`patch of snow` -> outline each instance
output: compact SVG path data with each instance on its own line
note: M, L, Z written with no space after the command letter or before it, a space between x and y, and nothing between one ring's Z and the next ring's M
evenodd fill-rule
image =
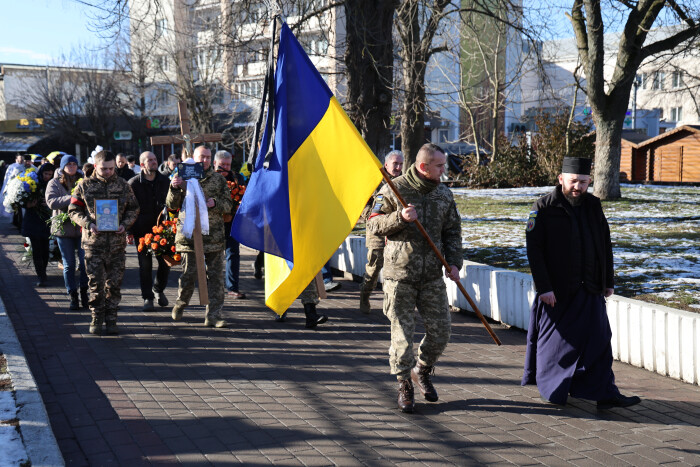
M14 397L12 391L0 391L0 421L5 421L10 420L15 418L17 410ZM2 445L0 442L0 446Z
M14 426L0 425L0 466L17 466L28 461L28 457L24 445L18 432Z

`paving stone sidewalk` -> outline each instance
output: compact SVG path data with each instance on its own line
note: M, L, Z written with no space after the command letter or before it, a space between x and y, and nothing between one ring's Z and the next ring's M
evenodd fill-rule
M453 313L453 336L433 378L441 398L435 405L420 400L415 415L402 414L395 408L397 384L388 373L389 322L381 315L381 293L374 294L372 316L357 313L358 284L340 278L343 287L318 306L331 318L319 331L305 331L302 306L297 302L290 311L287 323L276 323L263 302L262 282L252 278L253 252L242 249L241 288L249 297L244 300L226 300L225 314L230 326L227 330L204 328L202 307L190 306L181 322L172 322L169 307L143 313L134 246L129 247L119 322L120 337L97 337L87 334L89 312L70 312L60 270L51 263L48 288L36 288L32 262L22 262L22 239L8 222L0 222L0 293L34 375L65 462L69 465L213 464L280 465L384 465L406 464L503 465L700 465L700 388L616 362L617 382L624 393L641 395L643 403L630 409L597 413L594 403L573 399L563 408L542 403L536 389L519 387L525 348L525 332L494 325L504 345L497 348L479 322L467 314ZM172 271L167 296L174 303L178 268Z

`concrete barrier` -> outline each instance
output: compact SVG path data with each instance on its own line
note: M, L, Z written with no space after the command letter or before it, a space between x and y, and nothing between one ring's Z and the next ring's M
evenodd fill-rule
M607 299L607 309L612 332L612 346L614 359L689 383L698 385L700 381L700 313L693 313L614 295ZM507 325L527 330L530 316L530 308L535 296L534 284L530 275L467 261L460 272L461 282L483 315ZM364 273L367 255L364 236L349 236L330 261L331 266L341 271L361 277ZM469 311L473 311L454 283L446 279L448 299L451 305Z

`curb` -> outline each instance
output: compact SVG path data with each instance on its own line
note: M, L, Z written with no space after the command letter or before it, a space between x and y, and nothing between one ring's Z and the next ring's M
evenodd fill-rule
M0 299L0 351L4 354L7 361L7 368L11 378L15 393L20 430L26 451L32 466L64 466L65 464L50 424L47 412L33 376L27 364L26 358L17 337L12 323L6 311L4 304Z

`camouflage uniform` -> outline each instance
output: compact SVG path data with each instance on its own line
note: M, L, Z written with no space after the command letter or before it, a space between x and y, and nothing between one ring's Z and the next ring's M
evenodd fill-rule
M203 177L199 182L201 186L205 199L211 198L215 200L215 206L208 208L209 218L209 235L202 235L209 296L209 304L206 309L206 319L211 320L220 319L224 301L224 252L227 233L224 228L223 215L231 212L232 206L230 191L224 177L214 171L213 166L203 172ZM194 290L197 273L193 239L187 238L182 234L184 221L184 212L180 211L177 224L176 249L182 256L182 266L183 270L179 280L178 295L176 306L183 307L188 305ZM183 205L187 189L181 188L176 188L171 185L166 200L166 206L172 210L179 210Z
M383 255L385 244L385 237L374 235L367 225L366 232L366 246L368 250L366 269L361 287L361 293L365 294L369 294L375 289L384 261ZM371 199L372 206L374 204L374 200L385 184L384 180Z
M369 230L373 235L386 236L387 240L384 252L384 314L390 319L392 340L389 352L391 371L400 380L408 379L411 370L416 364L413 348L413 337L415 326L415 307L421 315L425 324L426 334L420 344L418 358L421 363L432 367L444 350L449 340L451 323L443 277L443 265L414 224L405 222L401 216L401 205L389 187L385 185L376 197L369 223ZM395 179L394 183L406 202L415 206L417 217L449 264L461 268L463 262L461 244L461 223L451 191L443 185L417 178L415 167L411 166L408 173Z
M307 286L302 292L299 297L303 305L310 304L318 305L319 301L319 296L315 278L314 277Z
M76 186L68 211L72 221L82 227L81 245L85 251L85 260L90 294L89 307L92 313L92 324L101 326L104 320L109 325L115 325L117 320L117 310L121 297L120 288L125 268L126 233L106 232L92 233L89 226L96 222L95 199L116 199L118 203L118 214L121 225L128 229L135 221L139 213L139 206L131 188L126 181L114 174L105 180L96 173Z

